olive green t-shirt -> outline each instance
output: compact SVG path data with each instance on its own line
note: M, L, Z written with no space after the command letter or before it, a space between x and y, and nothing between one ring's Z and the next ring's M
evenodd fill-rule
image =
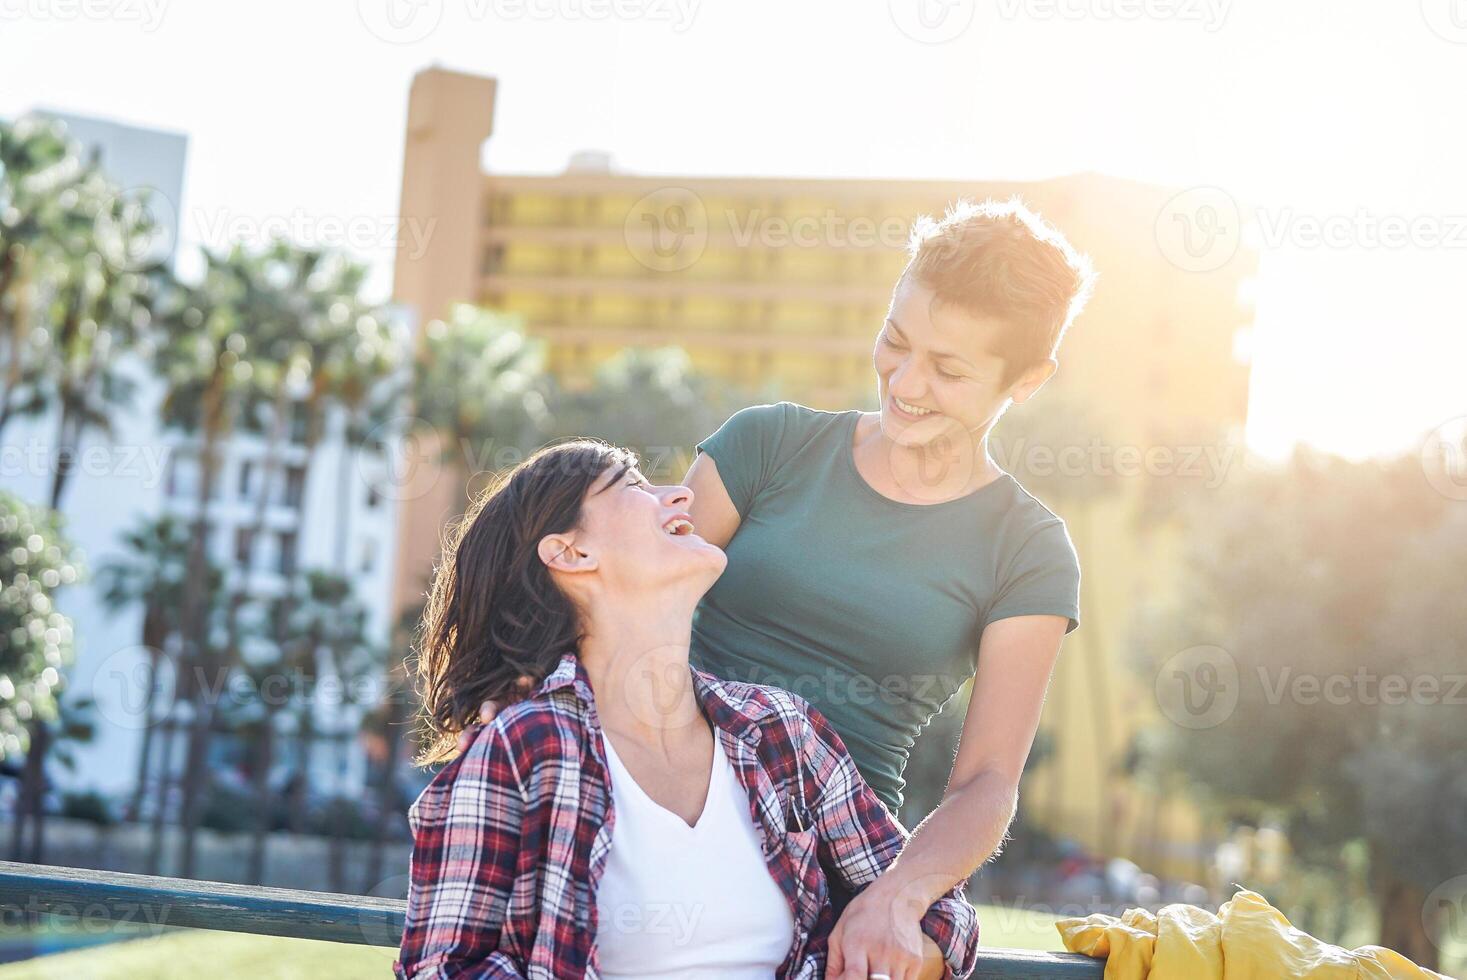
M695 610L691 648L693 664L727 679L779 686L802 696L829 718L869 784L894 812L901 806L905 762L919 732L974 672L981 631L993 620L1033 613L1068 616L1067 632L1078 626L1079 564L1064 523L1007 473L964 497L936 504L914 504L891 500L869 485L854 466L853 443L859 411L825 412L788 402L745 407L696 447L711 456L742 521L726 549L729 565Z

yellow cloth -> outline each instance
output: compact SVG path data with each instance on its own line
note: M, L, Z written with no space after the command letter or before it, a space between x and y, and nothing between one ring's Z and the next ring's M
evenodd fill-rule
M1450 980L1443 975L1417 966L1396 952L1372 945L1349 950L1323 942L1293 927L1282 913L1255 892L1240 889L1217 915L1192 905L1168 905L1156 916L1143 909L1128 909L1121 918L1100 914L1060 920L1056 925L1068 950L1107 960L1104 980L1278 980L1282 978L1307 978L1311 980Z

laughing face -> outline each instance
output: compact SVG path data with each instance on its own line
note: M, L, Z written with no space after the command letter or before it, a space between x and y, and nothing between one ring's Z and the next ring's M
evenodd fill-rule
M674 583L699 586L705 592L725 569L727 558L723 550L699 537L689 515L693 494L687 487L653 485L637 470L612 466L598 478L583 503L579 526L568 534L550 536L572 550L564 557L580 565L560 564L566 570L595 571L608 589L641 591Z
M877 375L883 435L898 444L915 448L947 440L967 439L987 431L1010 403L1025 401L1053 373L1053 360L1042 362L1005 386L1004 382L1005 360L992 352L1002 324L994 318L972 314L949 304L938 303L932 289L906 276L896 286L886 321L877 338L873 359Z

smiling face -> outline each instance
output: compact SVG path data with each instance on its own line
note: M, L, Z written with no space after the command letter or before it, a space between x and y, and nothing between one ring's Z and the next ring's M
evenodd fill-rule
M687 487L653 485L636 469L613 465L601 474L584 499L578 526L570 532L548 535L540 542L540 554L554 572L565 574L564 585L572 590L589 584L578 580L578 573L592 573L601 587L613 594L643 593L677 585L706 591L727 566L726 553L697 534L688 513L694 495Z
M885 324L878 335L873 356L876 371L883 434L896 443L913 447L927 445L941 439L960 439L986 432L1011 401L1024 402L1054 371L1055 361L1046 359L1005 384L1006 360L990 352L1003 325L996 319L970 313L954 305L937 302L934 290L906 275L897 284Z

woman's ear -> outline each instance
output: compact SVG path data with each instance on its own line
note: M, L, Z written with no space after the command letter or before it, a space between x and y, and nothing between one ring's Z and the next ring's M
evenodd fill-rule
M1057 360L1053 358L1049 358L1028 369L1015 383L1010 390L1009 396L1014 403L1018 404L1028 400L1046 382L1056 373L1058 365Z
M537 545L537 552L541 560L552 570L570 573L592 571L598 566L594 557L577 549L573 538L568 534L557 533L544 536Z

